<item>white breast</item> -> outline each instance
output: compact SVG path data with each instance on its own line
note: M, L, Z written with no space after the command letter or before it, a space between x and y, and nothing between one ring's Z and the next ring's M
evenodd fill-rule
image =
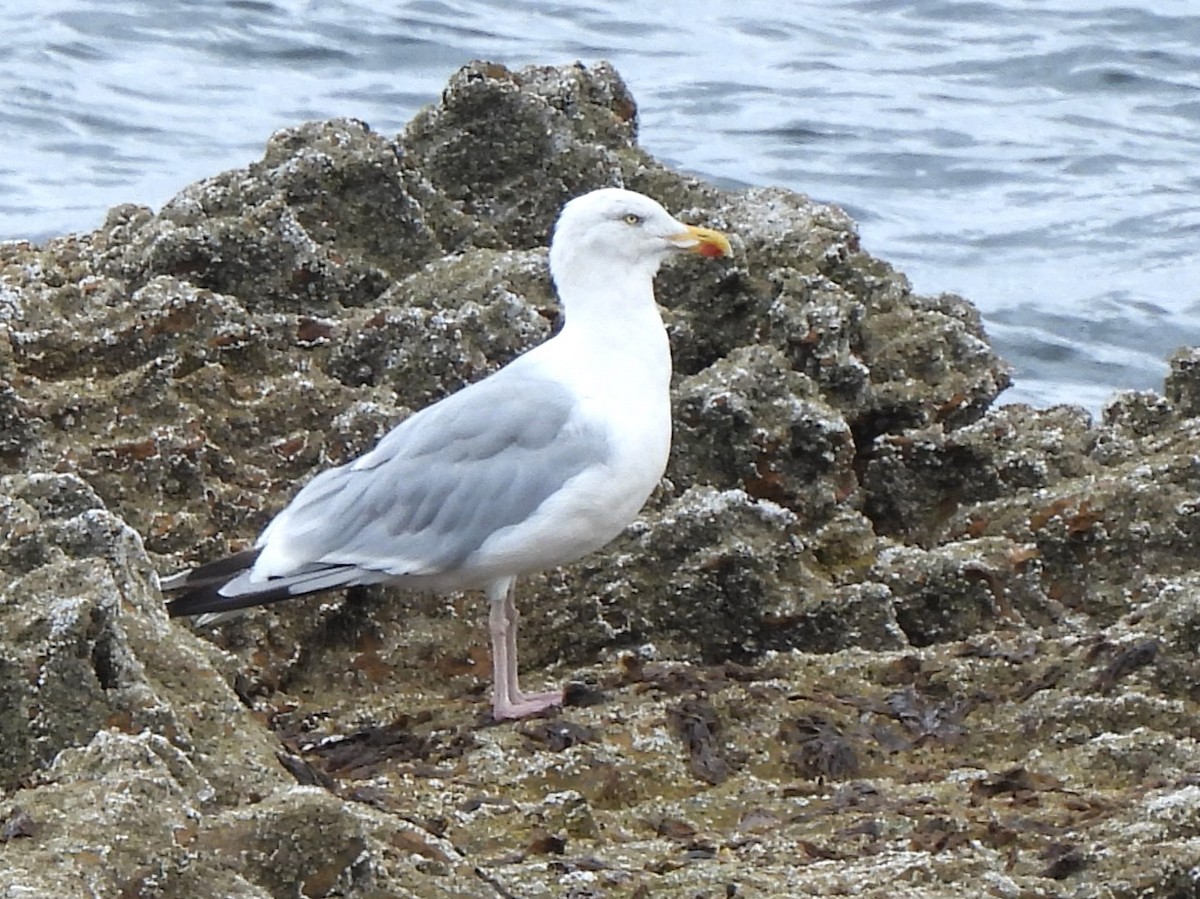
M669 344L655 308L653 322L625 332L617 342L598 340L595 329L587 331L587 340L576 340L569 328L531 354L530 362L550 371L578 397L577 426L606 434L609 447L608 464L583 471L546 500L526 522L500 531L487 540L471 560L471 567L499 571L526 571L545 568L572 561L607 544L634 520L662 477L668 459L671 436Z

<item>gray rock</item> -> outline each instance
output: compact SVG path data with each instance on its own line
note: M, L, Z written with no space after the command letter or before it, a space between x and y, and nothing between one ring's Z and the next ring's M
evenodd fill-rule
M1165 389L1166 397L1173 405L1181 416L1194 417L1200 414L1200 348L1181 348L1172 355L1169 361L1170 372L1166 380Z
M165 616L152 564L137 533L106 509L94 492L75 475L6 475L0 482L4 526L0 552L6 578L0 591L0 670L6 702L0 708L0 749L6 789L24 783L66 749L87 745L99 732L157 733L194 755L215 801L228 804L268 793L279 777L267 736L232 739L229 732L246 716L214 662L229 670L227 661L203 644L175 632Z
M618 182L622 155L638 160L647 158L635 147L636 105L620 77L610 65L528 68L515 72L495 63L475 62L456 72L443 92L439 103L419 113L406 129L402 139L406 154L439 194L457 202L484 229L472 239L476 246L527 248L542 246L562 204L573 196Z

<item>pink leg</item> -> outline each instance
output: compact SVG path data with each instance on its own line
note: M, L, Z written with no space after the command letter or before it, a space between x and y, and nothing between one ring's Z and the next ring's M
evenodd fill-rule
M520 690L518 682L517 637L518 614L514 599L515 578L506 578L490 585L487 593L490 605L489 618L493 658L493 717L497 720L514 719L535 715L562 704L563 690L534 694L525 694Z

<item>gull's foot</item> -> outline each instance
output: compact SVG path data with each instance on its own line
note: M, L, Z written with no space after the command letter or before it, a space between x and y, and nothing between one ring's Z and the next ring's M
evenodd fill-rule
M517 698L504 702L496 701L493 705L492 715L496 721L520 719L542 714L551 709L562 706L564 697L563 689L535 694L522 694Z

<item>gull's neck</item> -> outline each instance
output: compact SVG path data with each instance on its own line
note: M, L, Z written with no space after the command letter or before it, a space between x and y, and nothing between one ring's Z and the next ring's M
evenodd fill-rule
M564 314L564 324L556 340L569 352L587 358L598 376L630 378L648 387L667 389L671 367L669 344L653 292L653 279L657 264L616 270L599 269L593 265L567 265L557 266L554 275Z
M622 350L622 354L637 352L642 337L652 337L655 345L664 334L659 308L654 299L654 275L658 265L643 265L632 268L608 269L585 263L581 265L566 265L554 273L559 299L563 303L564 331L573 331L575 336L600 343L613 344L619 349L625 344L635 344Z
M564 327L602 339L614 336L626 339L634 338L642 331L662 331L663 325L653 294L653 279L658 267L657 262L626 268L605 268L597 265L590 259L559 260L553 275L564 314Z

